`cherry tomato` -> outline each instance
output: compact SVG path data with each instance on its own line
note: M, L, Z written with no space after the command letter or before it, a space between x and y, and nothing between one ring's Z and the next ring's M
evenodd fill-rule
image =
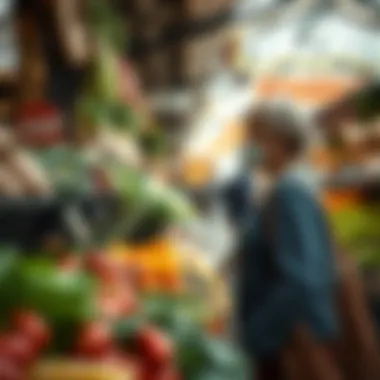
M86 325L79 334L76 344L76 350L79 355L89 358L98 358L103 357L109 353L112 349L113 344L111 335L110 330L106 324L98 322L93 322Z
M49 342L51 338L50 332L45 320L40 316L33 312L27 311L19 311L13 315L12 320L12 327L18 332L31 340L31 341L35 346L38 351L46 347Z
M33 343L30 339L23 334L19 333L14 333L7 335L3 336L0 340L0 358L7 360L12 363L17 367L22 369L27 367L37 358L37 353Z
M137 339L138 347L140 351L144 358L151 363L160 365L167 363L172 359L173 355L173 347L172 343L166 335L160 331L154 328L150 327L144 327L139 333Z
M0 358L0 379L3 380L22 380L22 372L13 364L8 360L4 358Z

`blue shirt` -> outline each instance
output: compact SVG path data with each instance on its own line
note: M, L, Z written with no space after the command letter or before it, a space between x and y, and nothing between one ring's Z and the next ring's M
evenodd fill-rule
M334 262L333 246L327 224L322 209L314 196L303 184L292 178L283 178L278 182L268 200L260 212L252 218L248 232L243 240L239 260L237 301L240 332L242 342L250 353L260 356L275 354L286 343L295 327L302 324L307 326L317 339L327 340L333 337L337 329L334 303L336 278Z

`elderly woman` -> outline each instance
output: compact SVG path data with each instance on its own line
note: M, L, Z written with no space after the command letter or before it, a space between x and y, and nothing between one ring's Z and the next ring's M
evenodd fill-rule
M271 183L270 189L250 227L239 256L238 314L239 326L239 335L248 355L256 359L258 369L259 379L288 379L292 371L298 372L298 379L319 379L316 373L301 373L301 365L307 365L307 350L311 349L323 359L315 368L322 367L325 380L340 379L339 374L329 352L337 333L337 322L334 305L336 294L336 279L333 255L333 248L328 227L324 215L315 195L316 188L309 171L303 169L302 159L306 144L305 125L293 109L284 105L271 105L262 108L252 114L248 123L248 131L252 142L260 147L263 167ZM293 347L295 340L305 348L305 356L303 360L293 356L288 348ZM302 362L294 363L294 359Z

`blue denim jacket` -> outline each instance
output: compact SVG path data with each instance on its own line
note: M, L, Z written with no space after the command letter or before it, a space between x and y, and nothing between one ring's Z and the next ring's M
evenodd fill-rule
M333 256L333 248L327 223L322 210L315 197L304 185L293 179L287 178L279 181L262 210L252 217L250 228L243 240L239 256L237 301L239 329L242 342L249 353L259 356L274 355L285 344L294 328L300 324L307 325L317 339L323 340L332 338L337 330L337 325L334 308L336 277Z

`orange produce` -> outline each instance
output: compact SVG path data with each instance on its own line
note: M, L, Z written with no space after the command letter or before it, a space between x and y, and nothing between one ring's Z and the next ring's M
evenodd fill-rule
M110 251L112 257L116 258L119 264L123 265L126 270L131 272L136 278L136 282L141 290L146 291L166 290L171 291L178 291L181 287L181 282L180 267L177 250L174 244L168 239L158 239L136 247L128 247L123 245L111 247Z

